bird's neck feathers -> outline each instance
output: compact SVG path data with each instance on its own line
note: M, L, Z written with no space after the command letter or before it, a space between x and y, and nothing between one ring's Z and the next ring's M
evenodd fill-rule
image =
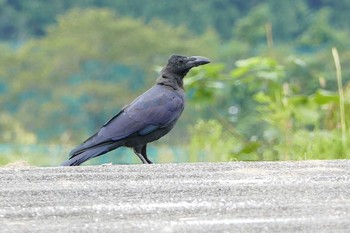
M162 85L167 86L174 89L175 90L184 89L183 86L183 76L181 76L168 72L165 70L163 70L158 78L156 83L159 85Z

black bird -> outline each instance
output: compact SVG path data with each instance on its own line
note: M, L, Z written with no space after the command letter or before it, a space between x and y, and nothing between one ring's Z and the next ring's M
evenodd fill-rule
M184 109L185 97L183 86L183 79L190 69L194 67L210 63L209 59L204 57L196 56L187 57L178 55L172 55L169 59L167 64L162 70L154 86L137 98L130 104L126 106L115 116L102 126L98 132L89 138L70 152L70 159L64 162L61 166L76 166L90 159L101 155L122 146L133 148L136 155L140 158L143 163L150 164L153 162L148 159L146 151L147 143L157 140L169 132L174 126Z

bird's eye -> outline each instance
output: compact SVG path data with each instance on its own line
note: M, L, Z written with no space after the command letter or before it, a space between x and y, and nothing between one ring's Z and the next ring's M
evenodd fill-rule
M178 62L181 64L185 63L184 62L184 60L179 60Z

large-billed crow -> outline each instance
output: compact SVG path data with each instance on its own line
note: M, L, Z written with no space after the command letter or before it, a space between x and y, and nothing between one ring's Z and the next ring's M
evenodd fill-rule
M132 148L141 161L148 164L153 163L148 159L146 151L147 143L157 140L169 132L174 126L184 109L185 97L183 86L183 79L191 68L209 63L209 59L198 56L185 57L185 56L174 55L169 58L168 63L162 70L154 86L137 98L130 104L126 106L115 116L102 126L100 130L70 152L70 159L64 162L62 166L76 166L90 159L106 153L119 147L124 146Z

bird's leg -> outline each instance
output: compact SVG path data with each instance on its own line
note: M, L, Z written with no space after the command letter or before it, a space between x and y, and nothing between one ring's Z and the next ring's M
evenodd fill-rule
M148 159L147 155L146 150L147 145L142 146L133 148L134 150L134 152L140 159L144 164L153 164L153 162L152 161Z
M143 146L142 149L141 153L148 163L149 164L153 164L153 163L149 158L148 160L147 151L147 144Z

